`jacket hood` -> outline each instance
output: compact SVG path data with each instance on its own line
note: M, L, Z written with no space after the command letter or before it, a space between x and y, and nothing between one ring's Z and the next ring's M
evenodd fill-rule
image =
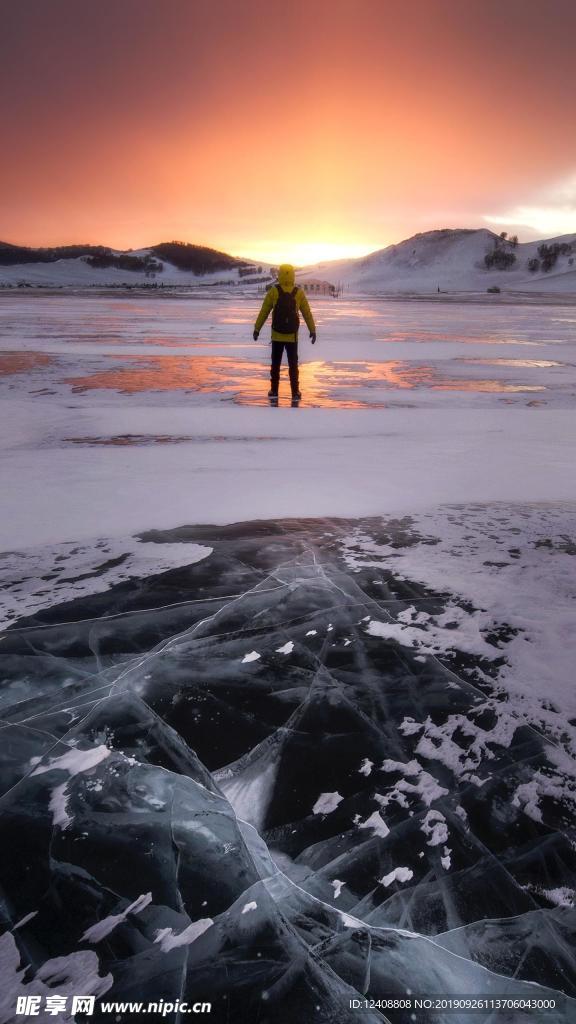
M289 264L284 264L279 267L278 274L278 281L282 288L289 291L293 289L295 284L295 274L294 267Z

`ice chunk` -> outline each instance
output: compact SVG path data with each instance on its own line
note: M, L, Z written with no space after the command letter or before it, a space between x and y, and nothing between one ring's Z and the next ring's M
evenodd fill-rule
M175 948L191 944L213 925L213 920L209 918L204 918L192 923L180 933L175 934L172 928L159 929L156 935L155 942L159 944L162 951L166 953Z
M276 649L276 652L286 655L291 653L294 649L294 645L293 641L288 641L282 646Z
M409 881L413 876L413 871L407 867L397 867L380 879L380 884L386 887L390 886L394 881L403 882Z
M318 798L313 808L313 814L327 814L333 812L338 806L342 802L343 798L338 792L332 792L330 793L322 793Z
M441 844L445 844L448 838L448 830L445 817L439 810L430 810L426 815L421 826L421 830L428 836L427 845L433 847Z
M374 833L384 839L388 835L390 831L388 827L377 810L376 810L363 822L360 823L358 827L362 829L372 829Z
M254 650L245 654L242 659L242 663L249 663L261 659L261 654Z

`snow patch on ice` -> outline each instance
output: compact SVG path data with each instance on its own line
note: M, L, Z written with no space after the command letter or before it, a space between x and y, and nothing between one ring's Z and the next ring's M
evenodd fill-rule
M81 773L88 772L108 757L112 751L104 744L84 750L73 748L58 757L50 759L44 764L39 764L31 774L35 776L54 771L66 771L69 777L66 781L54 787L51 793L49 804L55 826L65 829L71 824L72 819L68 812L68 784L70 779Z
M242 659L242 663L249 663L261 659L261 654L254 650L252 652L246 653Z
M360 929L365 926L362 921L344 912L340 912L340 917L345 927L350 928L356 929Z
M5 932L0 938L0 970L2 978L2 990L1 994L3 1006L8 1009L8 1014L2 1017L3 1021L12 1020L17 1002L19 996L39 995L45 998L57 991L59 995L68 998L78 994L99 998L111 988L114 980L112 974L99 976L100 963L94 950L84 950L47 960L38 968L32 978L25 979L29 972L29 968L21 965L20 952L11 932ZM63 1024L72 1024L72 1017L67 1014L59 1017Z
M408 736L422 732L414 752L426 759L439 761L451 770L455 776L472 779L473 770L487 760L494 759L495 753L493 747L508 748L520 723L517 718L505 711L498 701L490 699L479 703L466 714L452 714L440 725L435 724L429 716L424 723L418 723L409 717L405 718L399 727L402 734ZM483 728L475 719L482 721L491 720L494 724L489 728ZM464 747L458 741L458 737L464 737ZM483 780L477 780L480 785Z
M364 829L373 829L374 834L384 838L389 834L390 830L382 818L379 812L376 810L363 822L359 823L358 827Z
M576 660L576 633L573 623L576 595L574 511L573 504L512 504L503 502L444 505L430 511L410 510L410 537L405 546L378 542L362 527L355 528L342 545L345 561L352 570L385 566L388 571L445 595L449 589L454 629L447 629L447 617L426 619L412 607L408 614L401 613L396 623L370 624L370 631L437 655L454 651L472 652L493 661L500 658L496 680L508 697L508 706L519 719L542 725L554 739L563 743L571 736L571 749L576 753L576 729L566 721L576 713L576 692L573 685L573 667ZM561 460L563 447L573 447L573 433L556 434L555 447ZM456 611L461 601L475 605L472 614L467 606Z
M366 628L368 634L431 654L442 655L448 652L457 651L484 657L489 660L494 660L500 656L500 652L485 640L483 634L492 624L492 617L485 612L479 611L468 612L456 605L450 605L445 611L435 617L423 612L417 612L412 606L399 614L397 622L385 622L371 619Z
M83 750L74 748L55 758L49 759L46 763L38 765L32 773L34 776L57 770L64 770L72 777L82 772L88 771L104 760L110 755L111 751L105 744Z
M542 799L549 798L561 802L570 803L573 810L576 803L576 786L573 778L566 778L550 771L545 774L543 770L537 770L530 781L517 787L512 798L512 804L519 808L533 820L538 823L544 821L540 804Z
M332 792L330 793L322 793L316 801L312 810L312 814L327 814L333 812L344 799L338 792Z
M573 907L576 901L576 891L567 887L557 887L559 888L547 889L542 889L541 892L545 896L553 903L558 906Z
M382 772L399 772L415 780L411 783L405 778L400 779L385 795L375 794L375 797L384 808L394 801L404 808L408 806L408 798L412 796L422 801L426 806L430 806L434 801L447 794L448 790L440 785L433 776L422 767L418 761L414 759L407 763L386 759L382 765Z
M442 813L436 810L429 810L422 822L421 829L428 837L427 841L427 845L432 847L447 843L448 838L448 829L445 817Z
M290 654L294 650L294 645L293 641L288 641L282 646L276 649L276 652L286 655Z
M152 543L130 535L28 547L25 551L5 551L0 562L0 628L19 618L58 604L104 592L117 584L130 579L142 579L203 560L212 553L213 548L192 543Z
M157 930L154 942L160 945L162 952L166 953L175 948L191 944L213 925L213 919L205 918L192 923L180 933L176 934L172 928L165 928Z
M394 881L403 882L411 880L413 876L413 871L407 867L397 867L380 879L380 884L386 887L390 886Z
M82 936L81 941L96 943L100 941L107 936L120 924L126 921L130 914L137 914L144 910L152 901L152 893L149 892L140 896L135 900L121 913L104 918L86 930Z

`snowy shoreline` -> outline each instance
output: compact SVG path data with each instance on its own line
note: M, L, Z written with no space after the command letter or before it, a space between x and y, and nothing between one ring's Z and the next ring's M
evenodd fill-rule
M0 283L0 299L61 297L76 299L111 298L117 299L182 300L210 301L217 302L226 299L247 299L257 303L259 294L257 289L241 285L235 286L185 285L171 284L155 288L140 284L99 285L24 285ZM526 305L535 306L576 306L576 292L568 290L508 288L504 280L501 292L489 294L484 290L459 291L447 289L442 292L421 290L392 291L380 290L375 292L356 289L345 292L345 300L349 302L431 303L435 305L480 305L489 307Z

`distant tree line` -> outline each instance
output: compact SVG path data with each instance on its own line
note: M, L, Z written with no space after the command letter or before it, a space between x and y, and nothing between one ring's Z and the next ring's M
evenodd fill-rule
M549 271L554 267L561 256L568 256L568 266L574 266L574 258L572 254L576 251L576 244L572 242L543 243L539 245L537 251L538 255L529 259L527 263L528 270L532 273ZM499 236L495 237L493 249L484 256L484 264L487 269L507 270L516 263L516 254L513 250L518 246L518 235L508 236L506 232L502 232Z
M144 256L136 256L123 253L119 255L108 252L100 254L92 255L85 257L85 262L94 268L99 269L117 268L118 269L136 272L143 272L148 276L153 275L163 270L163 264L159 261L148 255Z
M499 236L494 237L494 248L484 256L484 262L486 269L492 269L505 270L513 266L517 259L516 254L513 250L518 246L518 236L514 235L509 238L507 232L503 231Z
M539 271L548 272L556 265L559 256L569 256L569 265L573 266L573 259L571 255L574 251L574 243L551 243L553 244L542 243L538 248L538 257L531 258L528 262L528 267L530 272L534 273Z
M249 276L262 273L262 266L248 266L246 267L240 267L238 271L240 277Z
M190 271L197 275L243 268L252 268L252 264L246 261L207 247L175 241L150 246L150 255L142 256L132 255L130 251L123 253L114 252L110 247L90 245L78 245L38 248L14 245L0 242L0 265L12 265L32 263L49 263L64 259L75 259L83 257L92 266L96 268L117 267L121 269L150 273L162 268L162 264L158 261L163 260L182 270Z
M484 261L486 269L493 269L504 270L510 268L516 261L516 254L512 252L500 249L495 249L485 255Z
M0 243L0 265L11 265L33 263L46 263L64 259L73 259L85 256L104 255L112 251L108 248L103 246L81 245L41 248L36 248L12 245L5 243Z
M199 276L219 271L250 267L248 262L219 251L210 248L176 241L166 243L162 243L151 247L151 252L155 253L158 257L170 263L181 270L191 271Z
M484 261L486 269L493 269L504 270L510 268L516 261L516 253L500 248L496 248L485 255Z

